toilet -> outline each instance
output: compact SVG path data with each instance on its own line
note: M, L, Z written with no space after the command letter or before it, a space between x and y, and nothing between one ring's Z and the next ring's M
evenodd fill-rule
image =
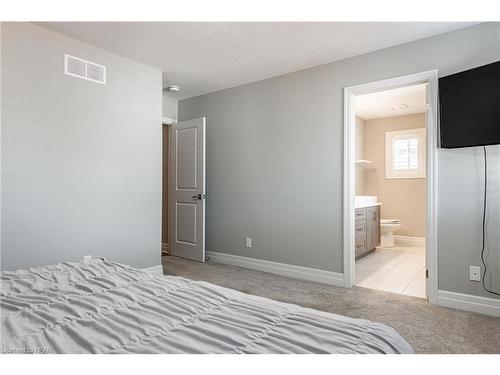
M380 223L381 229L381 246L386 247L395 247L394 236L394 232L400 229L400 219L381 219Z

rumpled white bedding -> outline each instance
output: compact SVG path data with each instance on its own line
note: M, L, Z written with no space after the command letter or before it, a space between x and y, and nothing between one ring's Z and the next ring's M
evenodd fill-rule
M385 325L364 320L358 320L245 294L208 283L194 281L178 277L164 276L159 272L136 269L106 260L94 259L90 263L70 262L24 270L1 273L1 352L6 353L40 352L45 353L412 353L412 348L395 330Z

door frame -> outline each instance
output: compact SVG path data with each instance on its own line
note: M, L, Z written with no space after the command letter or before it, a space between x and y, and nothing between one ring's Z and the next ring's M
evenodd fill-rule
M171 189L171 170L172 172L171 163L171 149L170 145L171 133L172 125L176 123L176 120L166 117L162 117L162 132L164 127L166 127L169 133L168 137L167 154L167 168L168 174L166 187L163 183L163 173L162 176L162 207L163 205L163 195L165 188L167 191L167 217L170 221L170 216L171 206L169 200ZM162 257L164 252L170 254L169 247L171 236L171 231L170 224L168 221L167 232L167 242L161 241L161 251ZM163 217L163 211L162 214L162 234L163 232L163 224L164 226ZM162 157L163 155L163 134L162 136ZM163 167L164 160L162 160L162 171Z
M344 287L353 288L355 281L355 220L354 216L355 204L355 127L355 97L361 95L395 88L427 83L426 140L427 185L426 240L426 267L427 271L426 290L427 297L431 303L437 303L438 291L438 218L437 214L438 204L438 147L439 143L438 124L438 69L426 71L352 86L344 87L344 123L343 154L343 261Z

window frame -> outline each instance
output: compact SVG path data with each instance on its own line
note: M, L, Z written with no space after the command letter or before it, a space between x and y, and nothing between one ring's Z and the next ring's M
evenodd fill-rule
M414 129L409 129L394 131L385 131L385 155L386 159L385 174L385 179L405 179L426 178L426 128L416 128ZM401 138L407 138L412 136L416 136L418 143L418 169L408 169L398 170L394 168L393 158L394 140Z

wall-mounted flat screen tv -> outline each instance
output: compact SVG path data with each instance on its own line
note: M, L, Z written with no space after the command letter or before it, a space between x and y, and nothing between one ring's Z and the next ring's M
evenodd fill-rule
M440 78L439 83L440 118L440 133L441 147L448 148L468 147L500 144L500 61Z

